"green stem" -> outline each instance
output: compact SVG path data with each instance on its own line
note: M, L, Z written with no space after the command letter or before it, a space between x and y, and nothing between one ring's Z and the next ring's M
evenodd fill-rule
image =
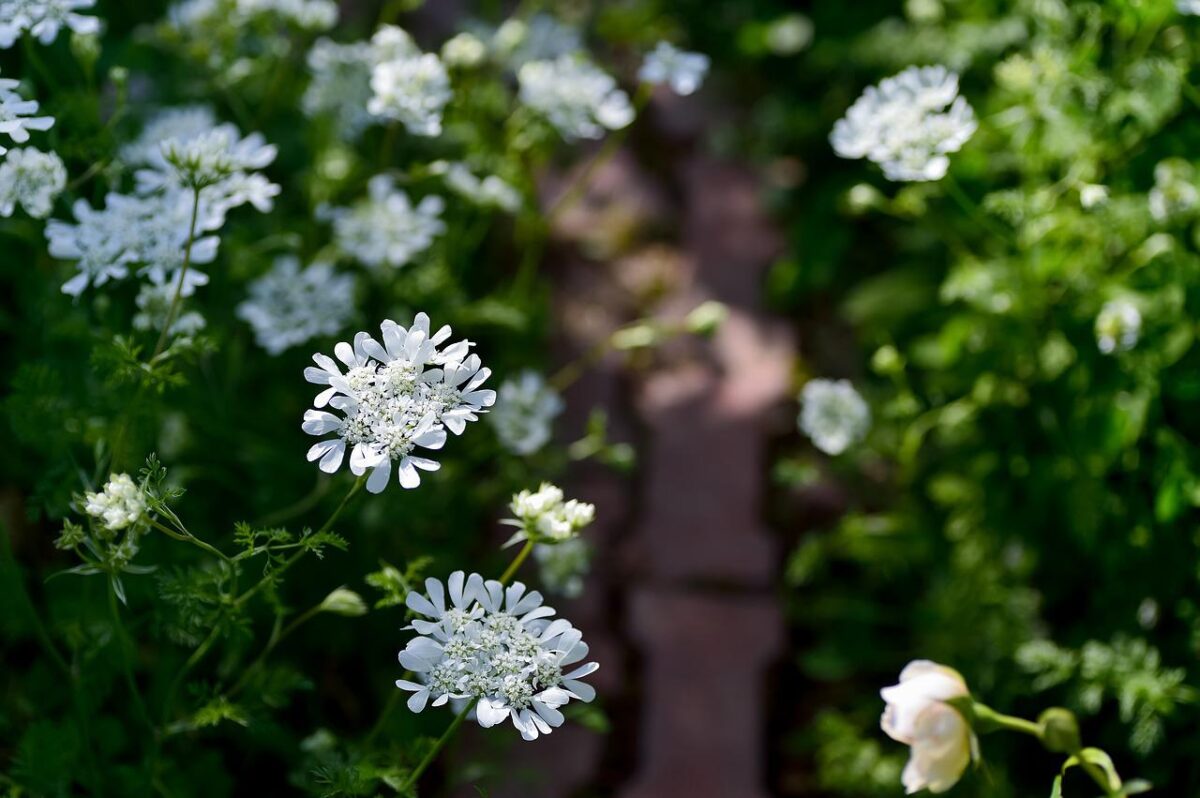
M123 676L140 719L144 722L150 731L153 739L157 738L157 730L150 717L140 691L133 676L132 663L129 651L134 645L132 639L126 631L122 623L115 590L110 586L107 591L109 607L113 622L120 654Z
M499 579L501 584L505 584L511 579L533 550L535 544L533 540L526 540L522 548Z
M150 521L151 525L165 534L174 539L193 544L208 553L228 563L232 562L231 558L213 546L198 538L188 533L182 533L172 529L156 520L152 519Z
M200 201L200 189L196 188L193 192L193 200L188 234L184 249L183 261L174 294L161 333L149 362L153 363L163 351L178 310L187 272L190 265L191 253L194 241Z
M245 685L251 676L263 666L269 656L278 645L298 628L321 612L321 604L318 604L296 618L285 627L280 628L278 619L268 642L261 654L244 670L241 676L225 695L230 698L237 694Z
M474 699L459 713L434 745L404 782L398 792L403 794L412 788L423 773L436 758L438 754L457 730L478 702L478 699Z
M951 197L968 215L991 233L1006 241L1011 237L1010 231L997 224L991 217L984 213L978 204L967 195L965 191L957 181L952 174L947 174L942 184Z
M398 704L403 693L399 688L395 688L391 692L383 710L377 720L364 739L364 746L369 747L376 738L382 731L385 726L387 720ZM403 678L407 680L411 677L411 673L406 672Z
M177 694L185 678L199 663L215 643L220 633L221 627L218 621L213 627L208 636L192 653L171 682L164 700L163 715L164 726L170 718Z

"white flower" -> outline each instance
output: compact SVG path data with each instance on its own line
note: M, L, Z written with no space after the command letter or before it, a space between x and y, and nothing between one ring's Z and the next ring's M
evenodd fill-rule
M6 135L14 142L22 144L29 140L31 131L45 131L52 127L55 120L47 116L33 116L38 112L39 104L34 100L25 100L16 91L19 85L17 80L0 78L0 135ZM0 156L8 150L0 144Z
M35 218L45 218L51 213L54 200L65 188L68 173L61 159L53 152L45 153L33 148L18 148L9 152L5 160L0 163L0 216L8 217L12 215L17 204L21 205L29 215Z
M170 314L177 288L181 288L180 293L181 298L192 295L196 284L192 279L193 275L199 274L189 270L183 286L179 287L177 278L173 275L154 275L159 282L151 281L141 287L135 301L139 311L133 318L132 322L134 329L161 331ZM176 313L175 317L171 324L170 335L174 336L191 337L206 327L206 321L202 315L195 311L189 310ZM199 275L202 284L207 283L207 276Z
M553 544L539 543L533 548L533 555L539 566L539 576L548 591L570 598L576 598L582 594L584 587L584 578L589 571L592 553L590 545L581 536Z
M709 56L699 53L685 52L664 41L660 41L652 52L647 54L638 74L639 79L647 83L656 84L668 83L674 92L682 96L690 95L699 89L710 66Z
M581 52L583 48L582 35L577 28L567 25L547 13L536 13L525 21L515 18L507 20L497 28L492 38L492 46L511 69L515 70L531 61L544 61Z
M1166 222L1178 217L1186 217L1192 214L1200 204L1200 189L1197 188L1194 167L1188 162L1179 158L1169 158L1157 164L1155 168L1155 187L1149 192L1148 201L1151 214L1158 222Z
M337 3L332 0L185 0L168 9L168 23L177 30L199 36L219 27L238 29L265 18L274 19L301 30L312 31L322 31L332 29L336 24L339 16Z
M506 588L500 582L457 571L443 584L437 579L426 579L426 594L410 591L406 605L421 617L408 626L419 633L399 655L400 664L415 674L420 681L396 680L397 687L412 693L407 703L410 711L421 712L427 705L442 706L453 700L475 700L475 720L486 729L510 719L526 741L548 733L565 722L560 708L573 699L589 702L595 698L595 689L581 680L599 668L594 662L567 669L586 658L588 650L580 632L564 619L552 619L556 611L543 605L543 596L517 581Z
M1128 351L1135 347L1140 336L1142 317L1136 305L1128 299L1120 298L1105 303L1095 320L1095 332L1099 351L1105 354Z
M909 795L927 788L932 793L945 792L955 785L974 756L976 741L967 721L959 711L945 702L969 696L969 691L961 675L952 669L929 661L919 660L910 663L901 673L899 684L881 690L881 695L887 705L881 720L882 730L892 738L911 747L910 758L902 774L902 782Z
M92 209L85 200L78 200L73 207L76 224L55 219L48 222L45 233L49 243L49 253L56 258L77 261L79 273L62 286L63 293L78 297L89 285L100 286L108 281L127 278L131 266L137 266L157 284L162 284L181 267L192 210L192 198L181 192L169 191L145 197L109 193L104 209ZM220 228L220 217L205 208L203 202L196 222L198 233L191 250L191 264L208 264L215 260L219 239L215 236L200 234ZM202 273L190 269L184 296L196 285L201 285L208 280Z
M89 492L85 494L84 511L101 522L106 530L115 532L137 524L145 517L147 509L145 498L140 488L127 473L111 475L101 492Z
M436 161L429 165L429 173L442 176L447 186L456 193L474 203L486 207L496 207L511 213L519 209L522 201L520 193L508 183L497 176L490 175L480 180L465 163L458 162Z
M895 181L930 181L944 178L949 166L948 153L956 152L970 139L977 127L974 112L964 98L958 96L958 75L941 66L919 68L912 67L867 89L834 127L830 140L836 153L843 158L867 158L881 166L887 179Z
M469 68L477 66L487 58L487 45L473 34L468 32L462 32L447 40L443 45L441 52L442 61L450 68Z
M406 32L394 26L383 26L372 39L373 64L370 80L372 94L366 108L372 115L400 121L411 134L422 136L435 136L441 133L442 111L452 97L448 72L436 54L421 54Z
M1098 184L1085 184L1079 187L1080 206L1086 210L1090 210L1103 205L1107 203L1109 199L1109 191L1108 187Z
M635 113L628 97L618 86L613 78L578 55L563 55L552 61L542 60L525 63L518 72L520 100L545 117L566 140L600 138L605 131L624 128L633 121Z
M819 449L831 455L841 454L851 445L862 440L870 426L870 412L866 403L849 382L845 380L834 381L822 379L814 379L805 384L800 397L802 408L799 420L800 427Z
M1179 12L1186 15L1200 15L1200 0L1176 0L1176 7Z
M100 20L95 17L78 14L80 10L92 8L96 0L0 0L0 49L10 48L21 35L27 31L45 45L51 44L57 37L61 29L65 27L77 34L86 35L98 33L100 29Z
M433 471L441 467L436 461L414 454L417 449L439 450L444 445L448 431L458 435L495 401L495 392L481 387L490 374L477 355L469 354L469 340L442 347L452 333L448 325L431 334L429 317L421 312L407 329L388 319L381 324L382 344L363 331L356 335L353 344L338 343L334 353L347 370L344 374L336 361L322 354L312 355L317 367L308 367L304 373L308 382L330 386L315 397L314 408L305 413L302 429L312 435L336 433L336 437L311 446L307 459L318 462L321 470L333 474L341 465L349 447L349 470L359 476L371 470L365 487L374 494L384 491L395 467L401 486L412 489L420 484L419 470ZM341 416L319 409L327 406L339 412Z
M399 267L408 263L417 255L429 248L436 237L447 229L440 217L445 204L442 198L432 195L426 197L414 208L405 192L395 188L392 178L379 174L369 181L367 198L348 208L333 208L327 214L333 221L335 243L340 250L373 267L390 266Z
M293 256L283 256L276 259L271 270L249 285L249 297L238 306L237 315L253 327L257 343L273 356L318 336L337 334L354 314L354 278L349 275L338 275L328 263L315 263L301 271L299 259Z
M326 115L334 121L342 135L353 139L377 119L366 109L372 93L370 85L374 54L371 44L364 42L340 44L327 39L320 39L313 46L306 57L311 79L302 99L302 108L305 114L311 117Z
M201 197L213 224L220 228L227 212L248 203L261 212L269 212L281 188L256 172L273 163L278 150L257 133L243 137L235 124L216 122L210 110L200 105L162 110L149 121L139 138L122 149L122 158L129 166L142 167L135 174L139 194L186 189L189 196L194 189L201 189Z
M524 490L513 496L509 507L515 518L503 522L521 529L504 545L509 545L523 540L532 539L540 542L559 543L576 537L580 531L594 520L595 514L594 505L573 499L564 501L564 495L561 489L549 483L543 483L537 491Z
M541 449L551 438L554 419L564 410L564 404L561 398L539 373L525 370L515 378L504 381L499 388L497 403L489 418L502 445L514 454L529 455Z

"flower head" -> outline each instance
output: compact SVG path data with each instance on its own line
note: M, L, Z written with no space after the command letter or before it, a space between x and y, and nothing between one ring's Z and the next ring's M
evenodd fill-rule
M957 671L930 661L919 660L912 662L901 672L899 684L881 690L881 695L887 705L881 720L882 730L892 738L911 747L911 755L902 775L902 783L910 795L925 788L934 793L945 792L955 785L974 756L976 742L969 724L960 711L946 702L969 696L968 686Z
M692 94L701 86L710 66L710 58L702 53L685 52L662 40L646 57L638 73L639 79L650 84L658 84L667 83L675 93L684 96Z
M815 378L804 385L800 399L802 406L799 422L801 429L820 450L832 455L841 454L851 445L863 439L870 425L870 412L866 403L849 382L845 380L834 381Z
M84 497L84 511L101 523L104 529L113 533L138 525L146 518L147 504L141 488L127 473L113 474L100 492L87 492Z
M382 493L395 469L401 486L412 489L420 484L420 470L436 471L441 464L415 453L418 449L437 450L444 445L448 432L458 435L495 401L495 392L481 387L491 373L469 349L472 343L464 340L444 347L452 332L448 325L431 334L429 317L421 312L408 329L388 320L381 323L382 343L363 331L355 336L353 343L339 343L334 350L345 371L333 359L319 353L312 356L316 366L305 369L305 380L328 387L315 398L315 407L305 413L302 429L312 435L336 434L310 447L307 459L319 462L320 469L331 474L340 467L349 448L349 468L356 476L371 472L366 484L369 492ZM322 410L328 406L342 415Z
M25 100L17 92L19 81L11 79L0 79L0 135L4 135L20 145L29 140L31 131L45 131L52 127L55 121L51 116L33 116L38 113L39 105L36 100ZM8 150L0 144L0 156Z
M413 56L405 56L376 64L372 70L370 84L373 94L366 107L371 114L400 121L411 134L422 136L438 136L442 128L442 111L452 97L448 73L436 54L427 53Z
M566 140L600 138L605 131L624 128L633 121L635 113L628 97L612 77L577 54L560 56L554 60L542 60L525 63L519 70L520 98L523 103L543 115Z
M354 314L354 295L355 279L349 275L338 275L328 263L315 263L301 270L299 258L283 256L276 259L270 271L249 285L249 297L238 306L237 315L253 327L257 343L273 356L287 349L319 336L337 334Z
M543 483L537 491L524 490L514 496L509 507L515 517L504 522L520 529L506 545L528 539L549 543L558 543L576 537L580 531L594 520L595 514L594 505L572 499L564 501L563 490L549 483Z
M515 454L528 455L540 450L551 438L553 421L565 408L562 399L538 372L524 371L515 378L506 379L500 386L496 406L489 419L502 445Z
M65 188L67 176L66 169L61 159L53 152L45 153L33 148L18 148L9 152L4 161L0 163L0 216L8 217L12 215L17 204L21 205L29 215L35 218L44 218L50 214L55 199Z
M1149 192L1148 201L1151 214L1158 222L1167 222L1175 219L1190 217L1200 206L1200 191L1197 187L1195 170L1191 163L1179 158L1169 158L1158 163L1154 169L1155 187Z
M487 729L509 719L527 741L549 733L565 721L560 708L573 699L590 703L596 690L581 680L598 669L598 663L579 664L589 652L580 632L564 619L552 619L556 611L543 605L543 596L518 581L508 586L460 571L452 573L445 584L436 579L426 579L426 593L409 592L406 605L420 616L408 627L419 633L399 655L400 664L417 675L418 681L396 680L397 687L412 693L407 706L414 712L421 712L427 705L442 706L453 700L475 700L475 719Z
M458 162L436 161L429 165L429 173L442 176L448 188L457 194L478 205L486 207L496 207L509 212L514 212L520 208L522 201L521 194L507 182L495 175L489 175L480 180L465 163Z
M1142 316L1136 305L1130 300L1122 298L1112 300L1104 304L1095 321L1095 331L1098 349L1104 354L1128 351L1135 347L1139 338L1142 325Z
M880 165L889 181L930 181L944 178L949 166L948 153L957 152L970 139L977 127L974 112L964 98L958 96L958 75L941 66L928 67L912 67L867 89L835 125L831 137L831 143L836 153L843 158L866 158Z
M98 33L101 21L95 17L83 15L77 12L94 7L96 0L0 0L0 49L10 48L23 33L28 32L44 45L49 45L55 40L63 27L83 36Z
M396 188L392 179L386 175L377 175L368 182L368 196L351 207L330 209L327 214L333 221L335 243L344 252L373 267L389 266L400 267L410 262L415 256L429 248L435 238L446 230L445 223L440 219L444 206L442 198L434 195L426 196L414 207L405 192Z
M315 43L306 57L311 79L302 98L301 108L309 117L326 116L333 119L342 135L353 139L378 119L366 109L372 95L370 84L375 51L369 42L338 43L323 37Z

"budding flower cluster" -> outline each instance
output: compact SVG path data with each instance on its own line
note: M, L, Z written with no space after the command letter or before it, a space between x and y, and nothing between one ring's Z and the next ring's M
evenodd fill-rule
M524 490L514 496L509 507L516 518L505 520L507 524L519 527L520 531L509 540L507 546L522 540L532 540L543 543L559 543L575 537L579 531L592 522L595 516L594 505L573 499L565 500L561 489L549 483L543 483L537 491Z
M147 507L144 495L139 487L127 473L113 475L100 492L86 492L84 509L87 514L100 521L105 531L114 533L136 525L145 518Z

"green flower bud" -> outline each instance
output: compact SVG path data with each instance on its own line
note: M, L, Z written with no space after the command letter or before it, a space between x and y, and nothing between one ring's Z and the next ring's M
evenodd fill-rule
M319 609L323 612L328 612L347 617L356 617L364 615L368 612L368 608L359 594L344 587L340 587L331 592L322 602Z
M1064 708L1054 707L1044 711L1038 718L1038 725L1042 728L1041 739L1044 746L1050 751L1057 753L1072 753L1079 750L1081 746L1080 733L1077 720L1073 713Z

